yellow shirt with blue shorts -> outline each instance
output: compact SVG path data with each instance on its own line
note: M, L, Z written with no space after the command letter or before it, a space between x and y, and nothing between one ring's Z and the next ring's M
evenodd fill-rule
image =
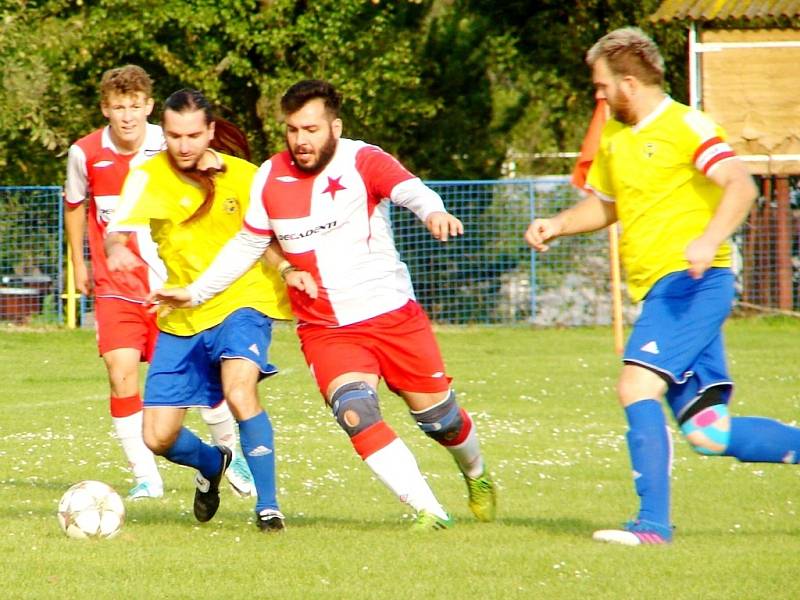
M702 235L720 203L724 191L707 176L722 161L735 157L722 129L703 113L666 97L651 114L632 127L610 119L603 131L597 156L589 171L587 185L603 200L615 203L617 215L621 224L620 253L626 271L629 294L634 301L643 301L642 310L628 339L623 359L624 363L639 365L660 374L669 382L667 400L679 422L700 396L713 387L718 390L724 403L729 398L732 382L727 370L721 328L731 308L734 292L730 243L721 244L710 266L701 279L693 279L688 272L689 265L685 253L690 242Z
M654 284L665 275L689 268L684 252L688 244L702 234L720 202L722 190L706 176L713 167L734 154L725 137L724 131L704 114L667 97L653 113L635 126L627 126L614 119L609 120L602 133L599 149L588 174L587 186L603 200L614 202L621 227L620 254L626 273L628 291L633 301L639 302ZM721 245L713 262L712 267L729 267L731 263L731 248L727 242Z
M166 287L184 287L197 278L210 264L227 241L240 231L249 202L250 185L257 169L255 165L232 156L217 153L225 171L215 174L215 191L213 203L207 214L186 223L203 202L204 192L200 187L181 175L171 165L166 152L162 152L128 174L122 193L120 205L108 231L132 231L146 226L158 248L158 252L167 269ZM230 314L241 307L250 307L274 319L291 319L292 315L284 285L277 272L260 261L228 288L201 306L184 309L175 309L158 319L159 330L179 336L193 335L221 323Z

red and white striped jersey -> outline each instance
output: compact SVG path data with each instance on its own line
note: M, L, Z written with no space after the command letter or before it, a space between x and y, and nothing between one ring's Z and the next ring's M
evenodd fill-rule
M160 152L165 144L160 125L147 124L144 143L137 153L129 154L120 154L112 143L109 126L99 129L78 140L69 149L65 190L65 203L73 206L88 200L88 238L94 284L94 294L99 297L114 297L142 303L152 287L159 287L166 278L166 272L148 230L143 229L132 234L128 247L148 265L130 272L110 272L107 267L103 245L107 227L119 202L119 196L129 170Z
M243 225L253 233L272 236L278 241L287 259L296 267L313 275L319 288L319 297L314 300L294 288L289 289L293 312L299 321L331 326L340 326L362 321L401 307L415 296L407 267L400 259L394 243L389 214L389 202L409 208L424 222L430 213L445 210L441 198L382 149L364 142L341 138L331 161L320 173L308 174L296 168L288 151L277 154L261 166L253 182L250 205Z

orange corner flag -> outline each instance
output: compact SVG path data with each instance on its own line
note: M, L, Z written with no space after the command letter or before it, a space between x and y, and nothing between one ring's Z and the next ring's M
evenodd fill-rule
M572 185L579 189L584 189L588 172L599 146L601 133L607 119L607 108L605 99L597 100L597 103L592 118L585 136L580 150L580 154L576 162L571 178Z
M599 146L602 130L608 118L608 108L605 99L598 100L571 177L571 184L581 190L585 189L588 173ZM621 287L621 276L619 262L619 251L618 232L616 224L608 226L609 244L610 276L612 303L612 329L614 341L614 348L617 354L621 355L624 350L624 340Z

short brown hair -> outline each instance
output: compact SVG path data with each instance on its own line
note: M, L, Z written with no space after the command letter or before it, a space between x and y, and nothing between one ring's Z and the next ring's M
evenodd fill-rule
M105 103L111 94L125 95L129 95L141 92L147 98L152 97L152 90L153 82L145 70L138 66L129 64L121 67L111 69L106 71L101 78L100 87L101 102Z
M319 98L323 100L326 111L331 119L338 119L342 101L342 96L329 82L321 80L302 80L291 86L281 98L281 109L285 115L290 115L298 111L308 102L314 99Z
M635 27L627 27L614 30L598 40L587 53L586 62L591 68L601 58L605 59L612 74L616 76L634 76L646 85L662 85L664 77L664 61L655 42L640 29Z

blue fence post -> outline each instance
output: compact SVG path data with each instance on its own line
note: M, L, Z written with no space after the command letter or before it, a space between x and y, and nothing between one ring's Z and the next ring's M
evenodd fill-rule
M63 295L65 288L65 281L64 270L65 262L64 249L65 241L64 237L65 233L64 214L64 202L59 200L58 205L58 264L57 287L56 300L57 304L58 324L63 325L65 321Z
M536 265L536 252L532 247L530 250L530 312L530 321L532 322L536 319L537 303ZM535 218L536 212L536 195L534 181L528 181L529 218L528 221L529 223Z

